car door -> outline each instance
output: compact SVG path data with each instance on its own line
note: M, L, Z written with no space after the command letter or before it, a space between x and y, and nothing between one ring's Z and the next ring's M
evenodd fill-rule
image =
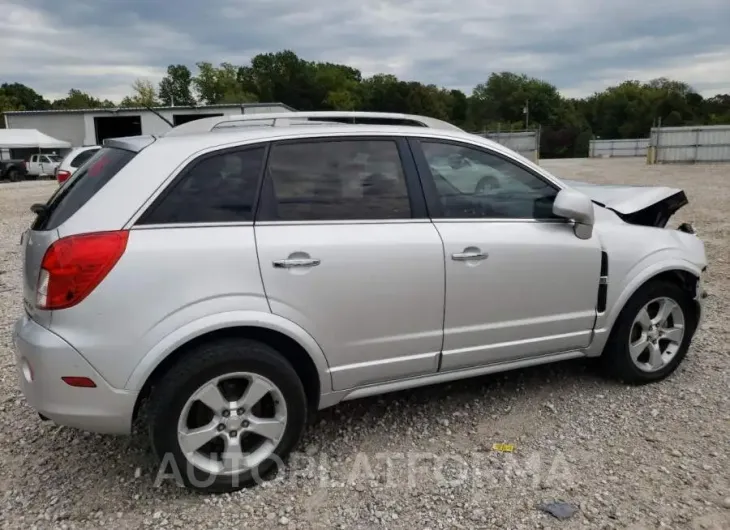
M40 169L39 159L39 155L31 155L28 166L28 173L31 175L39 175Z
M552 215L552 204L559 189L556 184L512 159L475 144L422 138L411 141L431 215L444 243L446 283L443 356L440 368L445 371L581 349L589 345L595 320L600 271L601 249L596 234L586 241L576 237L571 222ZM439 171L439 164L448 159L466 159L455 171ZM461 170L466 162L470 171Z
M49 172L52 164L49 158L45 155L41 155L39 158L39 175L47 175Z
M391 137L335 137L274 142L271 147L255 229L262 278L272 312L298 324L317 341L327 356L334 390L437 372L442 342L444 290L444 250L437 231L426 215L425 204L413 160L405 140Z

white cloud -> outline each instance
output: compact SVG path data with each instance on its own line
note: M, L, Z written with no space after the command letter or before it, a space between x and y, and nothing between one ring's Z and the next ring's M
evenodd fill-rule
M64 0L62 9L56 0L0 0L0 73L2 81L27 83L48 97L58 97L75 87L100 97L118 100L131 92L131 83L139 76L157 83L170 63L184 63L192 67L199 61L244 63L257 53L291 49L306 59L346 63L369 75L380 72L469 91L494 71L511 70L537 76L555 84L568 95L583 96L630 78L644 80L664 76L686 81L707 95L730 90L727 25L730 16L728 0L588 0L555 0L547 4L541 0L511 0L504 2L429 0L309 0L218 0L214 8L196 0L169 2L125 2L109 0Z
M588 80L562 92L569 97L582 97L601 90L608 86L616 85L628 79L632 80L647 81L661 77L684 81L688 83L703 96L708 97L721 93L730 94L730 46L722 50L695 55L679 57L665 60L658 64L642 69L629 69L612 68L594 72Z

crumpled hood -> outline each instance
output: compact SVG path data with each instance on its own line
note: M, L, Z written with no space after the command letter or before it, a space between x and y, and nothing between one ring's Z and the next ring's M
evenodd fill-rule
M671 216L689 202L683 190L675 188L656 186L641 186L603 185L570 180L563 180L563 182L572 188L586 195L595 202L617 213L624 221L635 224L664 227Z

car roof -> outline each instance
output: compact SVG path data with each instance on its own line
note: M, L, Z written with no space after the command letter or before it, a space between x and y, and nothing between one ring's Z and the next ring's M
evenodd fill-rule
M407 121L424 127L449 130L461 130L460 128L446 121L430 117L410 114L364 111L296 111L292 112L240 114L207 117L194 120L174 127L162 135L167 137L209 132L214 130L249 126L256 122L271 121L270 126L293 126L298 124L305 125L314 124L335 123L339 120L353 119L390 120L395 126L400 121ZM374 125L386 125L383 123L370 123ZM400 125L411 126L407 123L400 123ZM361 121L351 124L363 124Z
M401 136L424 137L458 140L481 144L504 154L515 155L513 151L491 140L456 129L439 129L417 126L344 124L329 123L314 125L294 125L283 127L262 126L225 128L209 132L172 136L137 136L104 141L106 145L115 146L135 151L139 151L151 145L179 148L192 153L218 147L224 147L244 143L284 139L311 138L335 136Z

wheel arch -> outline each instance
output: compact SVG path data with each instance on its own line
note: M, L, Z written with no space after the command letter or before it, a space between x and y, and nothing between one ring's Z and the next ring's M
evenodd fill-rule
M139 391L133 417L137 417L141 404L148 397L153 386L178 362L193 348L205 342L234 337L261 341L276 349L293 367L302 380L310 407L314 410L318 410L320 395L331 391L331 380L327 363L323 353L312 337L302 330L292 322L269 315L274 319L249 322L229 322L214 326L197 326L194 332L185 334L182 340L172 340L147 354L127 381L126 388Z
M696 287L701 275L701 269L692 263L678 259L648 267L634 277L630 282L626 284L607 314L602 326L596 330L597 334L588 352L589 357L600 355L622 311L631 298L643 287L651 282L664 280L679 286L688 293L695 302L693 318L696 325L700 315L699 301L695 300Z

